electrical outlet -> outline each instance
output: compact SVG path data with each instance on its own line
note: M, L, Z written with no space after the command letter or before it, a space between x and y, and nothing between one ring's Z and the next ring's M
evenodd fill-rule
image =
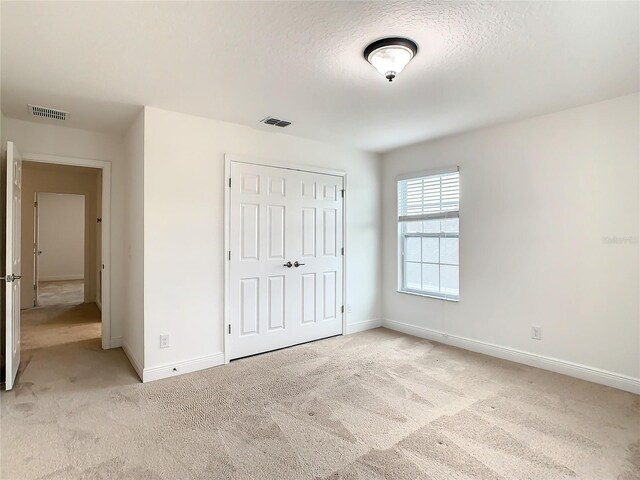
M541 340L541 327L537 326L532 326L531 329L531 338L537 340Z
M351 304L347 304L346 307L347 314L348 313L352 313L352 308Z
M169 348L170 346L170 339L169 335L160 335L160 348Z

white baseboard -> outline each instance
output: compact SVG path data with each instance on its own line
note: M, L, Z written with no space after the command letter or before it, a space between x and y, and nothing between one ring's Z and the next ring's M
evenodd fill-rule
M101 302L97 297L95 300L96 305L101 312L102 310L102 306Z
M371 319L373 320L368 320L354 323L346 325L346 329L345 334L350 334L359 332L383 326L383 322L382 319Z
M123 343L123 338L121 337L111 337L109 344L109 348L115 348L122 347Z
M224 353L220 352L215 354L174 363L150 368L144 368L142 378L143 382L147 382L171 377L217 366L224 364Z
M640 394L640 379L627 376L579 364L492 344L485 342L448 334L439 331L386 319L382 321L384 327L404 333L450 345L468 350L562 374L637 394Z
M133 354L131 350L125 342L123 342L122 347L125 353L131 364L141 380L143 380L143 368L141 364Z
M85 279L83 274L77 275L79 274L69 274L67 275L42 276L40 276L38 281L42 282L51 281L60 281L81 280Z

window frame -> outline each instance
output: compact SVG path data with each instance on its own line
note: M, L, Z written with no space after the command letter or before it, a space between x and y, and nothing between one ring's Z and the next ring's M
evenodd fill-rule
M459 221L460 200L458 192L458 210L442 210L438 213L430 214L428 220L418 214L416 220L409 220L407 216L401 217L399 210L401 205L397 204L397 239L398 273L397 292L407 294L456 302L460 302L460 290L459 286L460 272L459 249L460 228ZM439 291L408 288L406 284L406 263L414 263L420 266L422 272L423 265L434 265L438 267L438 273ZM405 261L407 238L438 238L438 263L421 261L417 262ZM433 220L445 220L457 217L458 221L457 232L447 232L441 227L439 232L406 232L407 225L412 222L418 222L422 223L421 231L424 229L424 221ZM453 266L458 268L458 295L441 291L441 266ZM440 176L449 174L458 173L458 189L460 184L459 167L450 168L404 175L396 178L396 197L399 201L401 181L403 181L433 176ZM444 238L458 238L458 264L441 263L442 253L439 241Z

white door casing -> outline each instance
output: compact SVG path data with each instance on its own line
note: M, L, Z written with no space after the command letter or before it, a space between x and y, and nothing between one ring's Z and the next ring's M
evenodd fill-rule
M229 233L228 322L228 357L234 359L343 333L343 200L342 196L343 180L340 176L238 162L231 162L230 171Z
M21 193L22 171L22 159L12 141L7 143L6 178L7 182L6 221L6 268L4 281L6 290L6 297L5 350L6 354L5 363L5 386L6 390L12 389L17 373L20 361L20 279L22 274L21 269Z
M122 337L112 337L111 320L111 235L111 162L102 160L26 152L24 156L28 161L48 164L76 166L101 169L102 173L101 192L102 192L101 215L102 220L100 225L102 246L101 250L102 256L101 266L102 270L101 294L102 344L102 349L116 348L122 346Z
M34 298L33 305L34 307L38 306L39 284L39 269L40 251L39 218L39 212L40 198L38 193L35 194L34 211L34 246L33 250L34 258L33 278Z

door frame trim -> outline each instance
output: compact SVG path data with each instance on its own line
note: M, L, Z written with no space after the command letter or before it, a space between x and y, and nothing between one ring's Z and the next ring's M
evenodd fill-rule
M34 191L34 233L33 264L34 302L33 306L37 308L38 294L38 285L40 281L48 281L40 278L40 272L39 263L40 253L40 243L39 232L41 195L52 194L71 195L83 197L83 232L83 274L81 278L76 275L70 275L57 278L49 278L49 280L83 280L84 291L83 298L86 291L86 277L84 274L87 263L86 256L87 210L87 199L88 195L85 193L63 193L43 191ZM100 307L96 298L96 304Z
M94 168L102 170L102 239L102 263L104 267L102 271L101 305L101 341L103 349L116 348L121 346L121 338L112 338L111 303L111 185L111 161L34 153L23 153L23 161L27 161L48 164L53 164Z
M229 299L230 271L230 261L227 254L230 250L231 220L230 216L231 204L231 195L229 184L231 177L231 166L232 162L279 168L341 177L343 184L343 188L346 192L347 186L347 175L345 171L275 160L264 159L234 154L225 154L224 177L224 207L223 252L222 252L224 268L223 295L223 323L222 327L224 362L226 364L230 362L230 351L228 338L229 312L230 303ZM342 230L344 254L342 260L342 302L346 307L347 289L347 256L348 252L347 243L347 195L345 194L343 201ZM342 313L342 336L347 333L347 318L346 311Z

